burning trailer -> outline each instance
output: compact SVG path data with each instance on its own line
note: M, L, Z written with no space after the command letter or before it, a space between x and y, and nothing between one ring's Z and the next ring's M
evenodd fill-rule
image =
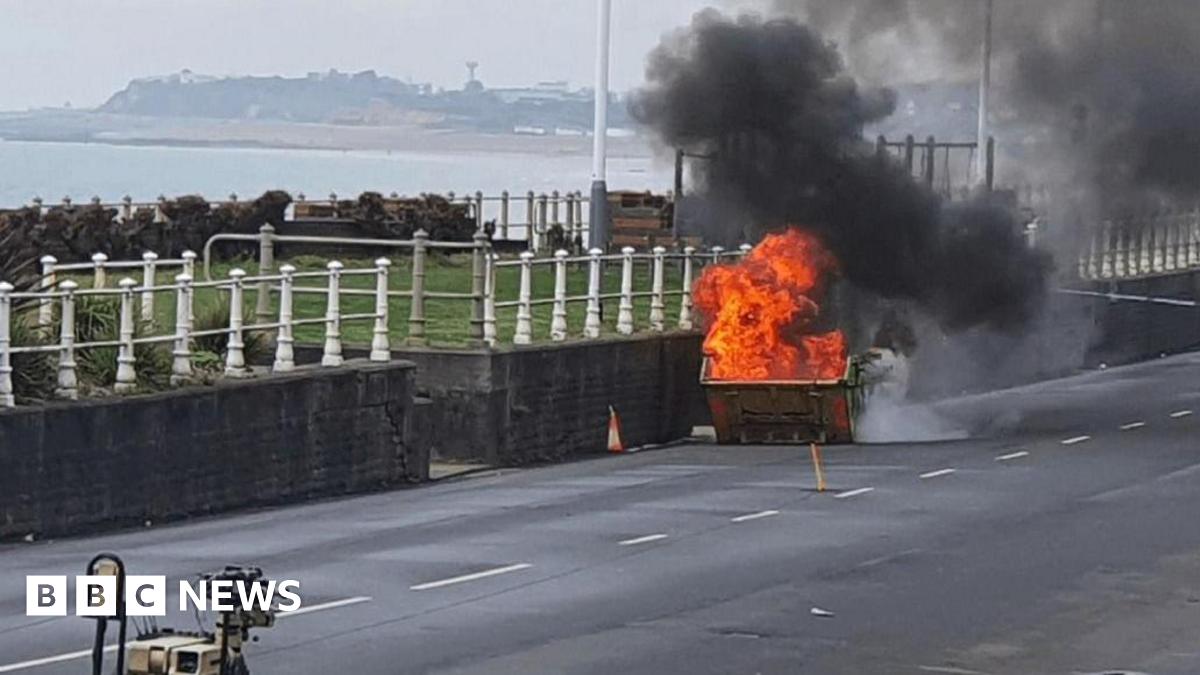
M889 370L876 365L886 360L885 350L873 350L861 356L851 356L843 331L824 328L820 305L827 279L838 271L837 261L815 236L794 228L766 236L744 259L735 264L709 267L698 281L694 292L697 307L708 323L701 376L719 443L809 443L834 444L854 442L854 425L869 390L886 378Z

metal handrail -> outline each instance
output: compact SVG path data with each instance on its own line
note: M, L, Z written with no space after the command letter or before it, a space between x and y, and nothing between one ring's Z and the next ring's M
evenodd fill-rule
M247 375L243 337L247 331L276 330L275 371L293 370L292 333L296 326L321 323L326 326L323 365L334 366L342 364L340 327L344 321L374 321L371 360L390 361L388 333L388 260L382 257L369 269L345 269L339 261L328 262L325 272L298 272L290 265L281 266L279 273L250 276L240 269L230 270L228 279L194 282L190 274L180 274L173 285L140 285L131 278L120 279L119 288L81 288L70 278L45 291L15 293L12 284L0 283L0 407L15 406L11 355L26 353L59 353L56 395L70 400L78 397L75 354L78 350L118 347L115 392L129 393L137 389L136 346L173 341L172 383L178 384L192 380L192 341L201 336L228 335L224 373L232 378ZM28 299L60 305L57 343L51 344L12 345L13 299ZM76 342L75 310L78 297L120 297L118 339ZM135 337L134 301L139 295L144 303L154 292L176 291L175 324L173 333ZM201 331L194 330L194 295L197 290L210 288L230 293L229 326ZM296 276L307 278L324 277L327 281L327 312L323 318L294 318L293 289ZM249 284L277 284L280 289L279 321L255 321L247 325L243 317L245 287ZM347 314L341 312L342 296L341 279L345 276L369 275L376 277L375 312ZM47 329L51 326L52 313L38 310L39 325Z

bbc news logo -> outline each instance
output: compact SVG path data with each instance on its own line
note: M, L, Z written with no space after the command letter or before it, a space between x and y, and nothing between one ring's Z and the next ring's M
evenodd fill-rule
M218 579L193 582L180 581L177 588L177 607L182 613L195 609L216 612L270 608L286 613L300 609L299 582L295 580L273 581L249 581ZM112 617L118 614L117 577L109 575L81 575L74 577L74 615L86 617ZM26 577L26 612L28 616L66 616L72 599L68 592L68 577L55 575L31 575ZM125 607L127 616L166 616L168 608L168 582L165 576L148 575L144 576L127 575L125 579Z

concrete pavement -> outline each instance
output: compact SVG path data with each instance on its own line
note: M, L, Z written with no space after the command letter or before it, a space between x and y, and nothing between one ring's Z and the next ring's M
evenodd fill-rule
M97 550L118 551L134 573L165 573L179 578L234 562L261 565L273 578L297 578L309 612L282 620L249 650L252 672L268 673L1089 673L1124 669L1158 673L1200 673L1200 423L1200 354L1184 356L940 404L936 414L974 433L970 440L825 449L829 492L817 495L806 448L689 446L475 478L423 488L81 539L0 547L0 673L88 673L88 661L71 654L88 647L91 623L81 618L38 619L23 616L25 574L75 574Z

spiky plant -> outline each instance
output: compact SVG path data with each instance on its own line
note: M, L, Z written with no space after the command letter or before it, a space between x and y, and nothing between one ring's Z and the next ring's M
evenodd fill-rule
M195 319L195 332L201 332L225 329L229 327L230 307L229 297L226 293L216 302L198 309ZM270 348L267 334L260 331L244 331L243 336L243 352L246 363L250 364L265 358ZM227 332L195 337L195 345L197 353L205 353L223 357L227 350L229 336ZM248 325L254 323L254 313L250 307L245 307L243 315L244 324Z
M52 398L56 382L57 356L52 352L14 353L11 360L14 394L18 402L24 403L42 401ZM32 312L21 312L14 315L11 324L11 344L15 347L40 346L52 344L50 329L36 326L36 314Z
M120 301L113 297L82 296L76 304L76 339L78 343L93 342L109 342L119 339ZM116 382L119 348L114 346L80 348L76 358L80 380L83 385L94 388L108 388ZM170 348L164 343L138 345L135 349L135 370L139 386L148 389L159 389L167 386L171 372L172 358ZM135 338L147 337L154 334L153 325L139 322L135 326Z

